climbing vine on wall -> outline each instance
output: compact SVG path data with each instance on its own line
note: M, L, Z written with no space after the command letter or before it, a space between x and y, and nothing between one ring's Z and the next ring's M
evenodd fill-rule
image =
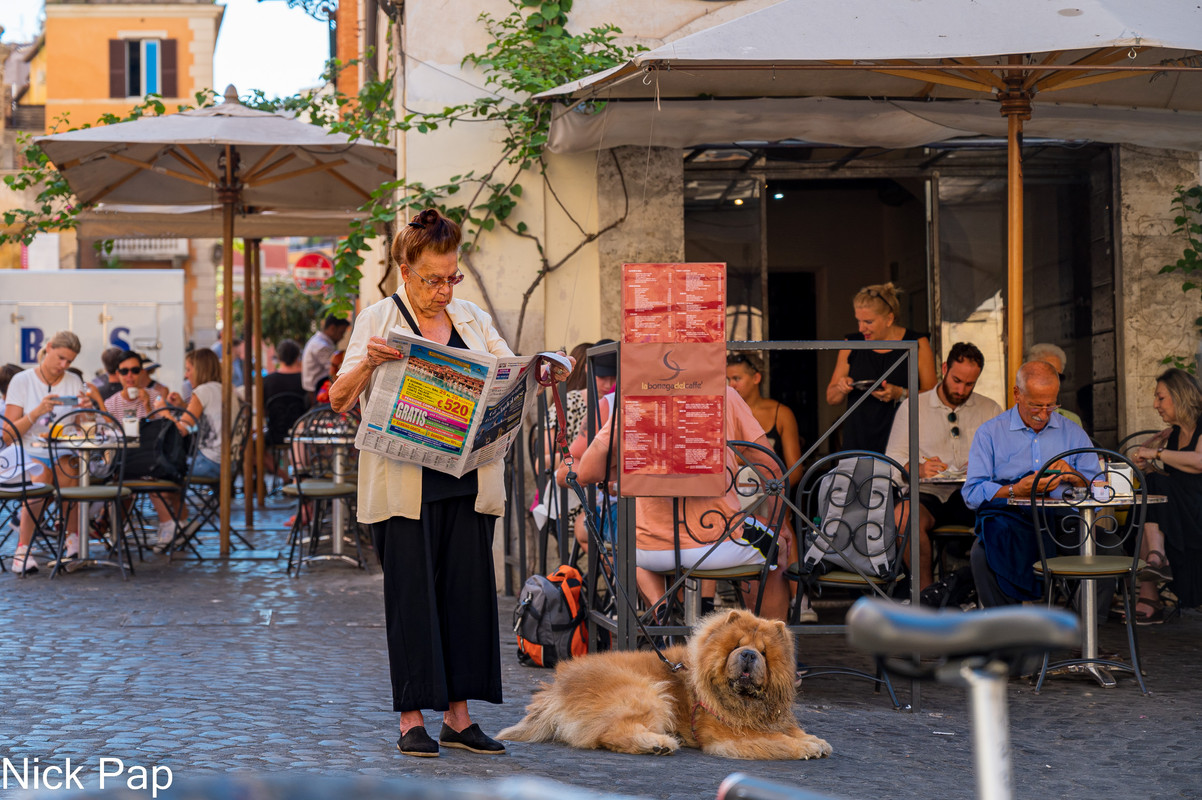
M1180 185L1175 188L1172 204L1175 213L1174 222L1176 226L1174 233L1184 236L1185 242L1181 257L1174 262L1161 267L1160 274L1179 272L1183 278L1182 291L1187 294L1195 290L1202 292L1202 185L1189 188ZM1163 358L1161 363L1196 372L1196 363L1194 358L1170 355ZM1202 315L1194 320L1196 332L1202 335Z

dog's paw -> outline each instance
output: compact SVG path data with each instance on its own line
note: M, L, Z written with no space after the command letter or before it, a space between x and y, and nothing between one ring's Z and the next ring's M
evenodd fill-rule
M800 739L801 749L801 753L798 757L801 759L808 759L826 757L831 754L832 749L828 742L817 737L806 734Z
M680 742L676 737L662 734L648 732L636 737L633 743L637 749L644 753L661 756L673 754L680 746Z

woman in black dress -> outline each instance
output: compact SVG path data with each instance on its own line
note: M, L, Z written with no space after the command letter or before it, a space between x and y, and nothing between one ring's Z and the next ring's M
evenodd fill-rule
M505 747L484 733L470 717L467 700L502 702L498 616L492 552L493 529L505 505L504 465L499 459L458 477L364 450L359 455L357 516L360 523L370 526L384 576L384 602L394 710L401 713L398 749L410 756L437 757L442 745L484 754L505 753ZM395 326L445 346L513 356L487 313L477 305L454 297L454 289L464 278L457 265L461 231L457 224L431 208L415 216L396 236L391 248L403 282L395 294L361 311L356 321L341 369L329 392L332 408L347 412L359 399L366 409L377 367L402 356L385 338ZM441 711L443 724L437 742L426 732L422 709ZM569 377L565 369L554 376L560 381Z
M1168 581L1169 588L1177 595L1179 607L1192 608L1202 605L1202 481L1202 449L1199 420L1202 415L1202 390L1194 377L1181 369L1169 369L1157 377L1154 408L1169 427L1133 451L1133 462L1141 469L1150 470L1153 459L1159 459L1166 473L1148 472L1148 493L1166 495L1167 503L1148 505L1141 558L1149 565L1140 573L1140 596L1135 609L1137 624L1153 624L1165 621L1164 607L1156 590L1158 581Z
M846 450L866 450L884 453L898 402L909 396L908 366L904 361L891 369L902 353L895 350L841 350L827 390L827 401L829 405L854 404L877 378L885 373L885 379L842 425L842 448ZM914 340L918 341L918 360L919 392L934 388L937 381L935 362L928 334L911 330L897 323L900 307L897 290L892 283L864 287L854 296L853 303L859 332L846 336L847 341L893 341Z

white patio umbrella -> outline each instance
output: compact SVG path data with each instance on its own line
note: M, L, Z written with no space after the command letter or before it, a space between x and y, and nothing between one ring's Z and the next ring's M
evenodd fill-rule
M1008 136L1008 376L1012 382L1023 354L1022 135L1132 143L1193 150L1202 150L1202 5L1178 0L1006 0L786 0L639 54L627 63L540 94L539 98L570 101L552 124L549 146L554 153L630 145L687 146L715 142L793 139L848 146L910 147L972 134ZM610 100L598 110L580 100Z
M395 152L390 148L350 139L284 114L253 110L240 104L233 85L226 90L224 103L211 107L40 137L36 141L63 176L80 202L162 206L220 206L224 261L224 297L233 297L233 241L240 212L352 211L368 200L372 191L395 176ZM222 555L229 553L230 480L234 467L230 458L232 379L232 303L223 303L223 446L220 489L220 535Z

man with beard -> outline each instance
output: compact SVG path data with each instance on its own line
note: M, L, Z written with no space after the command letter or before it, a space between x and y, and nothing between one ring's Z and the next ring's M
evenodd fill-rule
M995 400L973 393L985 361L981 351L971 343L955 343L942 366L942 380L935 388L917 395L920 462L917 466L917 478L928 479L938 476L954 479L963 477L966 471L971 443L978 427L1002 411ZM974 526L975 513L966 506L958 484L949 482L922 484L919 496L920 565L918 571L921 587L925 588L933 582L933 567L930 551L930 531L941 525ZM890 433L886 454L913 472L909 454L908 398L900 402ZM903 555L909 568L909 547Z

